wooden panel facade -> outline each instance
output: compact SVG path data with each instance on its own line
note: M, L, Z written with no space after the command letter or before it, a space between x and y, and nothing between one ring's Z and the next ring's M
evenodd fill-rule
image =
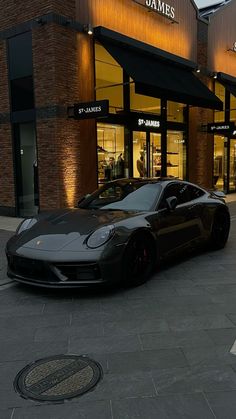
M151 12L145 8L131 0L77 0L76 5L76 19L85 24L89 23L94 27L99 26L103 26L128 36L152 45L182 57L195 61L197 56L197 10L191 0L180 0L177 2L174 0L168 0L168 4L175 7L175 19L179 23L174 23L165 17L160 15L155 12ZM144 5L146 0L141 0Z
M209 29L208 44L208 68L212 71L219 72L223 72L231 75L236 77L236 52L228 51L228 49L232 49L234 44L236 41L236 0L232 0L229 4L219 9L210 19Z

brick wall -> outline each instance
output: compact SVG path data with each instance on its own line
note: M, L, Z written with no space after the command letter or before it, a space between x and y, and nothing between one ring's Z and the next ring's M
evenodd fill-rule
M206 125L211 122L213 122L213 110L201 108L190 108L189 145L189 177L190 181L198 183L204 187L211 188L213 187L213 156L214 142L213 135L211 135L206 132ZM207 66L207 51L208 29L208 24L200 21L198 23L198 64L202 67L203 71ZM210 79L204 75L200 75L200 80L212 91L212 84Z
M38 16L52 12L64 15L68 17L75 18L75 0L13 0L0 0L0 30L4 30L31 19Z
M52 24L34 28L32 37L33 49L34 82L35 90L35 101L37 109L49 108L57 105L61 110L62 115L57 115L51 118L37 117L38 170L39 174L40 202L40 210L59 207L74 206L82 195L93 190L96 186L96 142L95 121L79 122L72 119L68 119L66 111L68 107L79 101L92 98L82 96L86 90L86 82L89 78L89 72L82 81L79 76L85 61L85 57L81 55L81 47L76 32L68 28ZM89 61L91 71L93 61ZM83 90L79 88L83 82Z

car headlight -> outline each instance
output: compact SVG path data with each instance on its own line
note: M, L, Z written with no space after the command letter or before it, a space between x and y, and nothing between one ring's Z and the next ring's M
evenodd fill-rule
M30 219L26 219L21 222L21 223L18 227L15 234L18 235L22 232L31 228L37 221L35 218L28 218Z
M109 225L100 228L92 233L87 240L87 246L90 248L96 248L101 246L105 243L113 236L114 232L115 229L113 225Z

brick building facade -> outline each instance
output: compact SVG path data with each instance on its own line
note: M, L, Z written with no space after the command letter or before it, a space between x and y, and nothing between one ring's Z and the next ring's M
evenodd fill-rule
M194 2L183 0L175 2L175 19L170 20L165 14L146 9L145 1L121 0L50 0L17 2L10 0L6 3L1 0L0 31L0 99L0 214L25 216L41 210L75 205L80 197L96 188L98 183L106 180L108 163L116 163L120 153L125 159L125 175L135 176L135 144L141 144L136 153L145 153L148 174L178 175L207 187L213 187L213 135L207 133L203 127L214 121L213 106L195 107L196 99L193 93L193 105L190 98L179 110L174 103L185 103L182 95L177 101L164 92L160 102L160 116L157 105L152 115L153 105L144 94L143 101L148 106L137 106L140 96L134 95L136 106L125 113L126 102L132 102L132 95L125 92L126 86L133 81L129 78L127 83L116 83L115 74L109 91L101 88L97 73L107 71L100 67L105 56L109 65L114 67L114 56L108 55L104 36L94 34L90 37L87 32L88 26L105 28L114 39L110 42L128 44L132 51L139 51L141 59L151 52L147 48L152 47L153 58L165 63L173 60L177 72L185 67L188 75L195 72L193 62L207 69L207 42L208 23L201 20ZM111 103L114 98L111 91L116 84L123 86L123 106L120 110L116 104L110 110L108 119L77 120L68 116L68 108L77 103L109 98ZM128 123L131 112L132 116L149 115L153 118L161 116L163 127L155 132L142 132ZM16 46L21 34L29 34L32 50L32 74L25 70ZM32 79L32 107L24 106L24 96L28 94ZM203 83L212 91L213 82L209 76L202 76ZM121 136L120 151L112 142L109 136L111 132L114 138ZM165 113L165 102L168 109L176 116L169 120ZM14 75L16 62L22 70L22 75ZM160 160L154 166L154 157L161 150ZM33 146L29 147L30 135L34 135ZM127 25L128 14L133 17L131 24ZM123 71L123 77L133 76L127 73L126 67ZM31 166L27 166L27 156L32 160ZM149 157L150 146L156 148ZM173 160L181 153L181 161ZM17 102L13 94L21 96ZM176 112L183 112L182 120ZM115 41L117 32L122 37ZM115 64L117 74L121 67ZM160 166L160 171L153 169Z

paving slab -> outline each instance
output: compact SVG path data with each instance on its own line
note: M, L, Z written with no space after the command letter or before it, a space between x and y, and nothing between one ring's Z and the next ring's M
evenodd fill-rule
M236 222L233 221L229 241L225 249L215 252L203 251L163 267L156 272L148 283L134 289L94 290L48 290L24 286L12 283L0 287L0 419L42 419L68 418L99 419L160 419L228 419L235 418L236 357L228 352L236 339L236 277L235 273L236 231ZM60 405L23 400L13 389L14 376L26 365L42 357L71 353L87 355L101 364L104 376L94 391ZM5 243L14 231L2 231L0 217L0 285L9 280L6 275ZM236 206L234 201L231 205L236 214Z

